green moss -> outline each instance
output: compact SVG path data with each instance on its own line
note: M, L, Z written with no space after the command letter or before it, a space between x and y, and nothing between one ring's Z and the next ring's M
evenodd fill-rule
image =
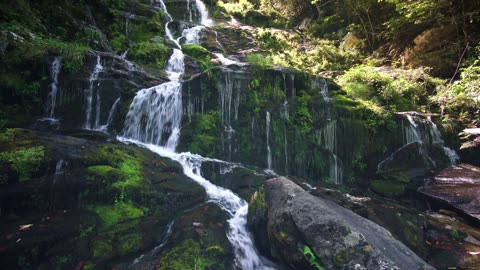
M267 209L267 205L265 196L264 185L260 186L258 190L252 195L250 200L250 204L249 208L250 208L252 212L260 211L264 211Z
M376 192L382 195L389 197L397 197L402 196L405 192L406 185L405 183L390 181L380 180L376 180L371 182L371 188Z
M197 269L204 269L206 265L203 257L201 253L200 244L192 239L188 239L181 244L177 246L162 256L159 261L159 270L165 270L176 269L180 270Z
M158 270L167 270L176 269L180 270L201 269L210 269L211 267L215 267L215 269L224 269L225 251L222 246L216 245L209 246L204 252L200 244L200 243L190 239L189 239L167 252L159 259Z
M307 95L297 98L293 108L295 109L292 113L292 120L291 120L293 124L301 133L306 134L310 133L312 129L313 120L307 105L308 105L308 103L309 97Z
M121 220L134 219L144 216L144 212L140 209L136 207L130 202L118 202L115 206L105 205L100 205L92 207L93 209L102 220L105 227L110 227L116 224Z
M111 186L115 190L118 195L123 194L124 199L131 199L141 194L147 187L147 183L144 181L142 167L142 156L130 149L123 146L101 146L94 152L87 153L84 157L87 164L92 166L88 166L88 172L94 176L98 176L103 178L103 180L107 180L107 185L103 187L108 190Z
M134 160L126 160L120 164L119 170L122 177L121 181L118 181L113 184L113 187L119 188L121 190L126 192L130 188L137 188L143 186L142 168L139 162Z
M202 46L194 44L184 44L183 46L182 44L182 49L185 54L197 60L200 65L201 70L203 71L208 69L212 67L214 65L211 61L211 56L210 52Z
M113 167L106 165L99 165L95 166L90 166L86 169L88 173L100 176L105 177L109 176L111 173L116 171Z
M206 250L207 253L214 256L218 255L222 255L225 251L223 247L219 245L213 245L209 247Z
M8 162L11 166L19 175L20 182L31 178L31 174L38 171L43 160L45 155L45 149L42 145L41 146L28 148L7 152L0 153L0 161Z
M155 39L138 43L133 45L130 50L129 53L130 58L135 61L146 66L159 69L163 68L166 62L169 52L169 50L167 46L163 44L163 39L159 38L155 38Z
M122 256L136 251L139 250L141 242L143 238L141 234L137 233L131 233L133 234L129 234L119 237L118 240L117 251L120 256Z
M451 238L457 241L462 241L469 236L468 235L468 234L460 230L456 229L452 229L450 232Z
M211 111L209 112L198 116L195 125L194 130L197 131L193 134L190 146L190 150L195 153L210 157L214 157L217 149L218 141L218 133L220 130L220 117L219 112Z
M253 54L249 54L245 57L245 61L246 61L261 69L263 69L273 67L274 63L272 58L270 57L272 56L256 53L251 53Z
M105 257L112 253L113 250L112 245L110 242L104 241L97 239L93 241L92 246L92 254L94 258Z
M339 268L342 268L349 260L349 254L347 250L340 250L335 254L334 261L334 265Z

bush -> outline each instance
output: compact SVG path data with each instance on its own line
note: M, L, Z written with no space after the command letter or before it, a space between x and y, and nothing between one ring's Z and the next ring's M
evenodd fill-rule
M428 95L434 92L437 86L443 83L441 80L433 78L427 74L424 69L405 70L386 68L380 68L363 65L360 65L349 70L338 79L338 83L342 86L349 96L365 101L369 101L393 111L420 110L424 110L428 103Z
M245 61L246 61L260 68L269 68L273 66L273 59L269 56L258 53L252 53L254 54L249 54L245 57Z

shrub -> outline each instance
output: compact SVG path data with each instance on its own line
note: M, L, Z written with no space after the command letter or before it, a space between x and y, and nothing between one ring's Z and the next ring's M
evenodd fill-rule
M265 55L258 53L251 53L253 54L248 54L245 58L246 61L260 68L269 68L273 66L274 65L273 60L271 57L272 56Z

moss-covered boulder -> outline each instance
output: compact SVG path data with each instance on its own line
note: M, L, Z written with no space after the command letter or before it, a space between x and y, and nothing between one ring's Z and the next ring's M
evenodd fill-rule
M118 142L111 138L108 142L102 138L95 140L95 133L88 135L86 131L79 133L80 138L20 129L15 129L3 134L0 146L0 207L1 229L8 237L0 239L0 257L5 268L71 269L83 264L98 268L110 268L125 262L130 262L132 256L137 256L161 243L168 223L181 215L183 210L202 204L205 200L205 191L183 175L181 166L139 147Z

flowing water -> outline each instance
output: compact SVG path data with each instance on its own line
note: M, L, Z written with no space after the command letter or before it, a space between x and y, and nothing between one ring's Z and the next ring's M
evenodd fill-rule
M270 135L271 123L271 119L270 112L267 111L266 114L266 135L267 153L267 172L271 173L273 172L272 167L272 156L270 144Z
M182 77L185 69L184 64L184 56L179 43L168 29L168 24L173 21L163 1L157 1L169 20L165 26L167 38L174 42L180 49L175 49L169 60L166 68L170 81L154 87L140 90L136 95L130 106L126 119L123 135L119 140L133 143L145 147L153 152L176 161L182 165L185 176L186 175L204 188L210 201L216 204L229 215L229 229L227 236L235 251L235 263L238 268L246 270L255 269L274 269L273 265L259 255L254 245L251 235L246 226L248 209L248 203L239 197L230 190L214 185L201 175L201 165L203 161L211 161L222 162L222 161L204 158L198 155L189 153L176 153L175 149L179 140L182 116ZM226 90L221 102L224 114L222 118L229 127L231 119L232 96L233 86ZM202 1L196 0L195 4L200 14L202 27L211 25L212 21L208 17L208 12ZM183 32L196 36L188 39L186 34L185 39L196 42L201 31L187 29ZM226 85L230 86L229 78L227 74Z
M85 123L84 125L86 129L91 129L96 127L98 123L100 114L100 92L97 88L96 94L96 98L95 105L96 103L95 114L95 121L96 122L92 123L93 109L93 100L95 85L98 86L98 82L97 82L99 74L103 70L103 66L101 64L101 58L99 54L97 57L96 64L89 78L89 86L86 92L86 110Z
M429 115L426 119L414 113L407 112L401 114L405 117L405 121L402 121L403 136L403 146L397 150L384 160L377 165L377 172L384 170L385 165L394 158L396 153L411 143L418 143L419 145L418 152L422 157L426 165L433 167L437 167L436 163L430 156L428 150L428 146L436 144L441 146L444 153L449 160L449 165L454 165L458 163L459 159L458 154L453 150L444 146L444 142L436 125Z
M320 131L317 135L318 139L318 144L321 145L330 151L331 155L329 162L329 168L330 172L329 173L331 182L338 185L342 184L342 180L343 176L342 170L338 161L337 152L337 124L336 120L332 120L327 123Z
M55 108L58 90L58 78L61 68L61 58L59 57L55 57L51 65L50 69L50 73L51 83L49 87L50 87L50 92L48 95L46 103L46 113L48 118L52 118L52 120L55 116Z
M107 122L106 124L99 127L99 130L105 132L107 131L109 126L110 126L114 119L115 114L117 110L121 100L120 96L114 103L111 108L108 117Z

